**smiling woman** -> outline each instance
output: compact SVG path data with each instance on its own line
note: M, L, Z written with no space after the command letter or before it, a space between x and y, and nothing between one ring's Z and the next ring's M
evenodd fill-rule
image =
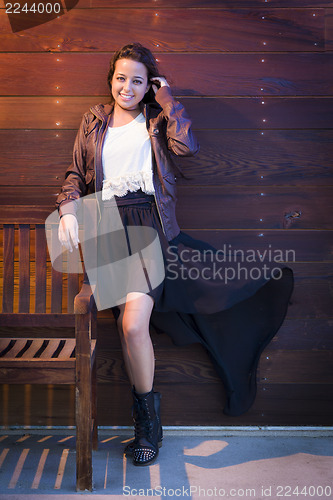
M113 118L108 126L114 127L121 126L127 123L137 116L140 112L139 104L150 87L146 66L139 62L128 59L120 59L116 62L115 71L111 83L111 91L114 102L114 107Z
M109 127L118 127L126 124L140 114L140 104L146 95L152 87L155 94L160 87L169 86L165 78L161 77L152 77L148 79L148 71L146 67L143 63L130 59L121 58L116 61L115 66L115 70L110 84L111 94L114 100L114 110L111 119L109 123Z
M93 192L95 197L101 192L99 234L100 263L120 262L127 257L136 258L141 251L141 267L128 265L125 272L107 275L104 264L98 267L96 286L98 296L106 299L102 308L113 307L122 346L124 360L132 390L134 407L135 439L124 448L126 453L133 456L134 465L148 465L157 458L163 437L160 416L160 394L153 389L155 358L149 331L150 324L170 335L176 345L200 342L208 351L225 385L228 400L223 411L229 415L240 415L252 406L256 393L256 371L262 351L278 330L285 316L293 284L293 274L289 268L280 269L275 262L262 262L267 272L274 266L270 275L251 278L252 261L244 264L249 266L237 274L234 268L231 279L226 280L201 258L209 248L217 258L218 251L206 242L195 239L180 230L176 217L176 176L178 172L172 157L192 156L198 152L199 145L192 131L192 123L181 103L174 99L166 78L160 75L154 58L150 51L139 44L130 44L117 51L111 60L108 79L111 95L111 104L94 106L84 116L75 142L73 159L57 202L61 218L59 229L59 239L69 250L78 245L78 229L75 215L77 204L70 202ZM156 256L147 258L147 245L133 245L130 236L133 226L141 231L147 226L155 231L160 249L159 255L164 279L153 285L149 269L158 267ZM112 225L120 214L124 234L117 239L112 232ZM112 305L108 302L114 293L120 294ZM111 260L116 251L117 259ZM127 287L124 295L123 286Z

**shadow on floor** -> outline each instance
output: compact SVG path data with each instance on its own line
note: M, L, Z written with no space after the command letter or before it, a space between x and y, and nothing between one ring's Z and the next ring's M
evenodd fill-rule
M215 435L203 436L197 431L192 434L176 435L167 432L157 461L149 467L135 467L122 453L125 443L130 439L130 435L119 435L114 430L100 432L99 450L93 456L94 491L83 495L93 499L102 498L166 498L252 498L258 499L283 497L294 498L333 498L333 438L316 434L312 436L259 435L224 436L219 431ZM73 431L55 432L51 430L37 431L3 431L0 435L0 500L21 500L28 498L42 500L58 495L66 500L83 493L75 493L75 436Z

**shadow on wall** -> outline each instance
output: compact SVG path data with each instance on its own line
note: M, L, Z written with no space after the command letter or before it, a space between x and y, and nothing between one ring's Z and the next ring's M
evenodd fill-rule
M54 20L65 14L74 8L77 4L79 0L49 0L48 2L24 3L26 2L14 3L6 3L6 11L13 33L20 32ZM63 6L65 3L65 9Z

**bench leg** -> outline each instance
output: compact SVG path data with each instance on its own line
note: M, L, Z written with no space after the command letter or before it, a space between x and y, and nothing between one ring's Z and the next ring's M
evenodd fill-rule
M97 369L96 356L95 358L92 370L92 402L91 400L92 406L92 418L93 422L92 439L92 447L95 452L98 448L98 433L97 410Z
M92 491L92 377L90 344L91 326L91 313L85 314L77 314L76 317L76 487L77 491L81 491L85 490Z

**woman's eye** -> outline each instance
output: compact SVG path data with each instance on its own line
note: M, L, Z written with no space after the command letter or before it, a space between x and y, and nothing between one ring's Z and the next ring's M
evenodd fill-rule
M142 84L142 81L140 80L134 80L134 83L137 84Z

